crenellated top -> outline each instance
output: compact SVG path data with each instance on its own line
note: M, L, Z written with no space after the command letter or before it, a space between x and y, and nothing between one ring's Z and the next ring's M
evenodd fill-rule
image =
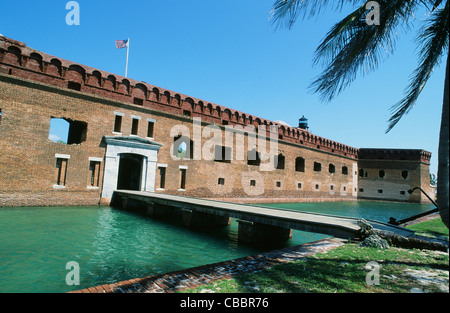
M252 125L257 128L263 125L269 133L271 124L278 126L278 138L285 141L353 158L358 158L358 149L315 135L304 129L284 125L249 114L175 92L152 85L62 59L53 56L33 49L18 41L0 36L0 73L19 77L63 88L67 88L85 93L92 94L137 106L143 107L188 117L201 117L203 121L220 125Z
M359 159L364 160L389 160L412 161L419 161L430 165L431 153L427 151L419 149L396 149L382 148L378 149L374 148L360 148L359 151Z

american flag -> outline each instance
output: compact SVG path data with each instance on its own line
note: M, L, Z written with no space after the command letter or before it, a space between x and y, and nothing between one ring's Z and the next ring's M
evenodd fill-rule
M128 39L126 40L116 40L115 43L117 48L119 49L126 48L128 45Z

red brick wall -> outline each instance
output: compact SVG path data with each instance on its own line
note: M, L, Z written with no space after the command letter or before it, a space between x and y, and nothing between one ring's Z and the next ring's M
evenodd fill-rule
M158 192L243 202L281 202L348 200L356 199L357 183L353 184L354 166L358 161L358 149L353 148L315 135L302 129L280 125L275 137L283 139L278 142L278 149L285 157L285 169L263 172L256 166L247 165L247 159L239 161L234 159L229 163L200 160L173 160L169 153L173 140L169 132L176 125L186 125L193 140L193 117L200 117L205 126L211 124L222 125L224 119L230 125L276 125L274 122L157 87L63 60L29 48L23 44L0 36L0 107L2 114L0 126L0 206L71 205L96 205L101 199L104 161L100 167L100 184L98 189L87 188L89 177L89 157L104 158L105 147L101 140L105 136L113 136L115 112L123 113L122 136L129 136L131 131L132 115L141 116L138 137L147 138L147 118L156 119L153 140L163 145L158 153L158 163L167 164L165 189ZM48 140L51 117L70 119L87 123L87 138L81 144L63 145ZM65 188L54 188L56 177L56 154L70 155L67 168L67 179ZM180 166L187 166L185 191L179 191ZM295 158L300 156L305 159L305 172L295 172ZM69 82L77 83L81 91L68 90ZM323 168L319 173L313 170L313 162L320 162ZM424 162L422 168L413 169L422 176L428 167ZM327 170L331 162L337 171L332 174ZM133 104L135 98L142 99L142 105ZM348 175L342 174L342 166L348 167ZM224 185L218 185L218 178L224 178ZM155 186L159 187L159 176L157 172ZM256 180L256 186L250 187L250 180ZM198 149L199 143L195 142L194 147ZM182 116L188 111L190 116Z

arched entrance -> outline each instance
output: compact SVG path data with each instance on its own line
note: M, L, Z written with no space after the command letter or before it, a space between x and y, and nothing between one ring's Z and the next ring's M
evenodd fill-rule
M120 154L119 166L117 184L117 189L128 190L140 190L141 185L143 157L144 156L130 153Z
M145 191L153 192L155 187L155 182L157 155L159 149L162 145L158 143L145 139L137 137L117 136L105 136L102 141L106 146L105 162L102 195L102 201L106 202L110 200L114 191L119 189Z

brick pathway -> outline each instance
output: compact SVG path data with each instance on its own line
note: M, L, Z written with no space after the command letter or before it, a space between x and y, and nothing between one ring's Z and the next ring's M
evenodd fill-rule
M202 266L173 272L165 274L155 275L143 278L132 279L116 283L102 285L72 292L75 293L170 293L179 290L194 288L204 284L208 284L217 280L231 278L232 276L250 272L258 271L280 263L286 263L319 253L328 251L339 246L343 245L343 241L338 239L326 239L293 247L285 248L256 255Z

